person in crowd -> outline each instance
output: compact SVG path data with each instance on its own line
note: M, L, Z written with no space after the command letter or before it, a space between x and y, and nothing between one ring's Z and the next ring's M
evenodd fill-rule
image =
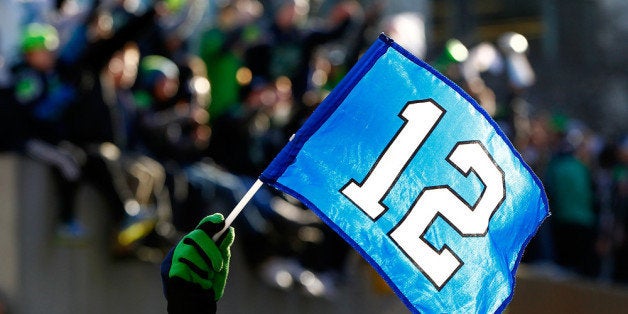
M283 143L280 139L279 143L272 141L273 137L269 135L278 129L273 129L271 114L272 116L274 106L278 103L277 89L273 83L260 78L254 80L242 89L242 102L233 106L219 117L212 125L212 139L208 152L210 157L219 165L237 177L239 181L246 185L250 185L261 172ZM257 249L248 250L247 257L252 264L257 264L260 259L264 259L268 248L269 235L258 230L267 230L269 225L265 219L259 219L273 214L269 202L271 196L265 197L267 190L263 188L255 197L253 201L257 208L248 208L235 223L243 223L247 225L242 234L243 241L252 241L251 247L257 247ZM248 219L251 215L262 215L255 219ZM256 221L263 221L262 226L256 226Z
M585 129L576 123L568 121L557 115L554 120L558 138L556 150L546 169L544 183L552 213L553 238L555 242L556 256L556 263L576 273L588 276L596 276L598 271L598 259L594 248L597 232L597 217L594 207L593 182L590 169L586 163L586 144Z
M211 121L215 120L232 106L238 103L240 99L240 88L247 80L247 72L244 66L243 54L246 49L260 40L262 29L257 22L263 11L263 7L257 0L237 0L220 7L215 25L201 33L198 54L206 64L208 78L211 84L211 96L208 100L208 109Z
M308 5L307 1L274 2L271 24L262 34L261 41L245 50L244 64L249 72L249 80L241 90L241 103L226 111L212 123L213 135L209 153L217 163L236 175L249 186L281 148L287 143L289 135L297 129L314 107L305 107L304 95L314 87L311 78L315 52L325 44L338 39L349 29L352 19L360 8L354 1L344 1L333 8L324 28L304 28ZM334 294L337 279L343 272L344 260L348 252L348 246L319 220L313 213L297 201L268 189L261 189L253 199L250 206L236 223L241 230L241 237L246 249L247 262L260 278L269 285L282 289L296 287L313 296L330 297ZM280 272L289 273L291 278L279 282L276 275ZM317 235L306 239L298 237L306 230ZM333 261L317 254L322 251L334 252L323 256L334 256Z
M621 164L619 161L619 144L615 141L610 141L605 143L597 157L597 162L595 170L596 194L599 210L599 229L596 244L596 248L600 256L600 268L599 279L606 282L611 281L614 275L616 266L622 267L619 265L615 265L615 256L622 240L616 236L622 233L617 231L623 228L620 221L623 216L621 210L616 210L621 208L617 203L617 169L621 169Z
M143 58L140 64L138 79L135 89L135 98L142 108L140 115L140 134L149 154L165 166L168 187L173 205L172 221L176 230L185 232L191 230L203 216L208 215L210 207L222 212L226 212L233 207L245 192L245 187L229 173L214 164L206 153L212 136L212 131L207 124L208 117L202 102L196 96L200 91L194 87L187 93L179 94L179 89L190 84L180 79L180 67L168 58L157 55L151 55ZM191 73L202 73L205 65L201 63L192 64ZM192 80L201 79L194 74Z
M139 51L136 42L155 26L160 16L156 9L152 7L136 12L127 11L121 4L111 7L93 6L86 23L76 28L61 55L59 65L65 71L67 80L79 89L76 104L71 108L68 126L71 130L71 140L87 152L87 162L84 167L87 180L97 186L109 204L115 225L112 247L114 255L124 256L138 252L137 247L144 238L155 231L158 224L165 224L164 217L170 210L168 195L164 187L165 177L163 167L143 153L137 130L138 118L138 107L133 98L131 88L135 82L139 58Z
M213 123L214 138L210 144L209 154L216 162L235 174L257 177L265 167L286 142L285 138L273 135L273 133L281 130L282 125L278 125L275 116L280 106L291 106L288 98L286 105L280 102L278 89L275 83L259 77L255 79L242 90L242 103L233 107Z
M85 159L85 153L75 145L68 141L69 135L67 128L67 109L74 101L77 93L75 88L63 80L57 66L57 53L59 42L58 33L54 27L47 24L33 23L25 27L21 43L22 61L13 68L14 83L13 90L14 107L19 128L15 130L16 149L40 161L52 166L54 179L59 189L59 219L58 236L75 238L83 235L84 231L74 216L74 198L78 182L81 176L81 168Z
M628 155L628 136L625 136L617 145L617 162L612 168L612 207L614 211L614 217L615 225L613 234L615 239L614 260L614 269L612 277L615 281L624 283L628 282L628 252Z
M161 236L167 237L171 235L173 230L169 222L171 206L168 192L165 186L165 170L160 163L146 155L139 137L138 127L140 110L135 102L131 88L134 83L139 63L139 51L135 42L129 42L113 55L109 62L101 71L93 88L85 91L81 100L81 108L76 108L77 122L83 125L81 134L86 141L81 143L86 147L89 158L85 168L89 178L105 195L113 211L113 218L118 226L113 247L115 255L125 255L139 252L138 246L146 249L141 243L151 232L159 232ZM101 125L98 130L109 130L108 134L103 138L86 136L90 126Z
M256 194L246 209L235 222L240 231L240 240L244 248L244 254L247 264L262 281L271 286L279 289L300 288L307 294L318 297L333 297L337 283L344 271L344 262L349 250L347 244L321 222L316 215L296 200L263 186ZM285 118L285 112L289 112L292 94L286 78L271 82L257 77L243 89L243 101L240 105L233 107L217 119L213 126L213 136L209 152L215 162L237 176L238 180L249 187L270 161L288 140L284 136L283 129L289 120ZM280 273L289 274L289 278L285 276L276 276ZM311 235L304 238L304 232Z
M132 56L138 53L124 45L142 36L147 28L151 29L159 15L153 7L137 15L127 12L123 22L115 28L112 24L102 22L111 19L109 9L100 7L97 0L92 7L85 24L76 29L65 47L59 47L60 40L55 28L49 25L31 24L27 26L22 46L24 62L15 67L14 75L17 79L14 88L16 115L21 121L16 137L20 143L18 149L54 165L56 179L60 188L61 218L60 235L77 235L83 232L73 213L74 197L79 179L83 177L97 184L107 195L106 199L111 202L114 220L120 224L118 238L123 237L123 243L131 244L153 230L144 223L154 221L154 209L144 210L148 203L156 203L163 182L163 171L157 163L144 156L136 155L132 159L130 152L135 149L134 121L135 109L130 99L128 90L133 82ZM120 71L121 64L128 69ZM138 222L143 228L136 228ZM162 199L161 204L168 203Z
M245 65L251 72L253 77L262 77L268 80L274 80L283 76L287 77L291 82L294 102L297 107L301 106L303 97L308 90L310 79L311 61L316 49L324 44L341 38L349 30L355 16L360 10L360 5L354 1L342 1L333 8L323 26L316 26L308 25L307 20L309 5L308 1L302 0L293 0L289 1L273 1L272 22L264 31L263 38L260 43L249 48L244 55Z
M551 118L548 113L541 113L531 118L531 124L530 133L526 141L521 141L521 145L518 149L522 157L539 178L544 178L547 165L553 153ZM548 267L552 270L556 269L554 242L552 234L552 218L545 220L539 228L535 237L531 240L526 249L526 253L523 257L523 262L534 263Z

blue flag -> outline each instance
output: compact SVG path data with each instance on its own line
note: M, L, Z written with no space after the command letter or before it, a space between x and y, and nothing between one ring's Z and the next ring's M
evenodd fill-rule
M540 182L486 112L460 88L384 35L378 39L318 108L260 176L262 181L299 199L348 242L372 265L413 312L492 312L504 310L513 295L515 273L525 246L549 213L546 197Z

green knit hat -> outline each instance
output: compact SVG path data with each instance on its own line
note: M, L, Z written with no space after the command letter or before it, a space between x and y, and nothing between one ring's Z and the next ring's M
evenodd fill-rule
M459 63L463 62L467 59L468 55L468 50L464 44L458 39L452 38L447 41L444 48L443 52L439 55L435 62L434 66L437 70L441 72L445 72L450 65Z
M57 31L52 25L37 23L32 23L27 25L24 29L21 45L21 49L23 53L39 50L55 51L59 46L59 39Z
M185 0L164 0L165 5L167 9L171 12L177 12L184 7L187 3L187 1Z
M139 68L138 79L138 87L148 90L152 90L159 79L162 78L178 79L179 75L179 71L177 65L169 59L165 57L157 55L149 55L142 58Z

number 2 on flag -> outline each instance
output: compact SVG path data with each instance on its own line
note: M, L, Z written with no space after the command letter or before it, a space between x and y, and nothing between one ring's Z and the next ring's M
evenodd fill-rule
M404 217L388 234L391 238L404 253L421 271L439 291L464 263L446 244L441 249L435 248L423 237L438 216L444 220L462 236L466 237L486 235L490 218L505 199L505 188L504 173L479 141L457 142L445 159L465 177L474 171L485 187L475 204L469 204L459 195L447 185L428 187L422 191ZM358 183L352 179L341 189L342 193L373 220L377 220L387 210L383 200L445 113L444 109L431 99L407 103L399 117L405 121L402 127L390 142L362 182Z

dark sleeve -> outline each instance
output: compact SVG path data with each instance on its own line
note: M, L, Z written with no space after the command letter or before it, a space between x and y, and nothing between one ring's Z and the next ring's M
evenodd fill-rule
M171 250L161 265L161 275L164 294L167 301L167 310L169 314L203 314L216 313L217 306L214 300L214 294L212 289L203 289L198 285L187 282L179 278L169 278L168 274L172 263L172 255L174 250Z

